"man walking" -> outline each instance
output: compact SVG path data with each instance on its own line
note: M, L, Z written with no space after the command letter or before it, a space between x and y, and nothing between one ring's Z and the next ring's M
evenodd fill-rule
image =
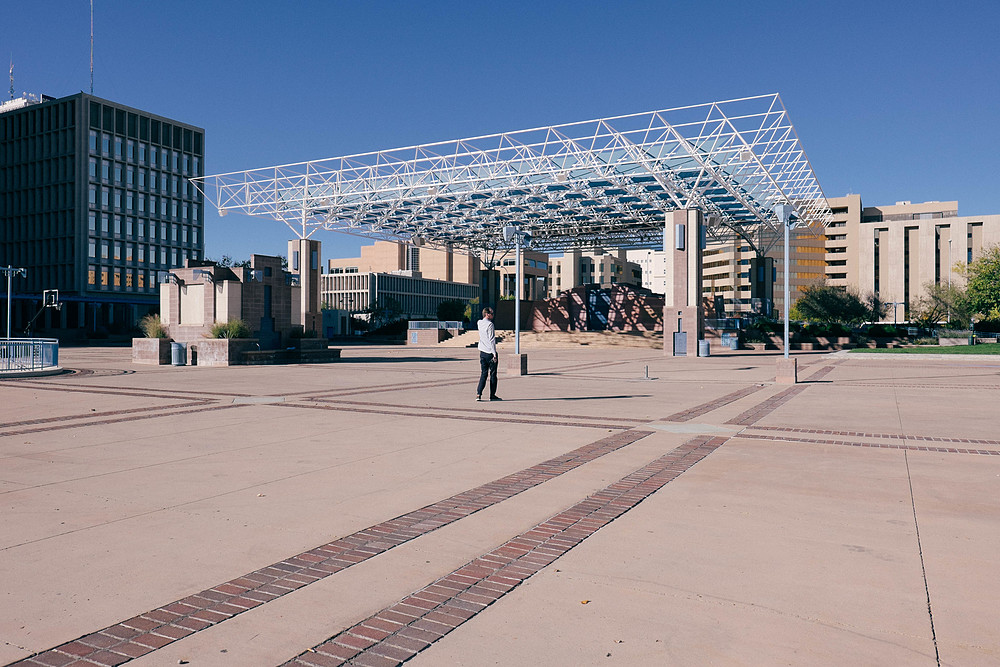
M477 390L477 401L482 401L482 395L488 376L490 383L490 391L489 400L494 401L503 400L496 395L498 380L497 376L498 362L494 322L494 312L492 308L486 306L482 311L482 319L478 321L479 339L478 348L480 355L481 374Z

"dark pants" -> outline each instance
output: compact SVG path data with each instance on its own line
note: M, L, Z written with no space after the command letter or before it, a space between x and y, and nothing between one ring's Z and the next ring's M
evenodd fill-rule
M477 395L481 396L486 385L488 375L490 382L490 395L491 397L496 395L498 380L497 376L498 362L493 354L480 351L481 376L478 384Z

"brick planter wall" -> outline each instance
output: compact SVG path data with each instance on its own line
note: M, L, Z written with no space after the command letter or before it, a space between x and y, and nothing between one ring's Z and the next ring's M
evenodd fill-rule
M171 363L171 358L170 339L164 338L134 338L132 341L132 363L156 365L165 365Z

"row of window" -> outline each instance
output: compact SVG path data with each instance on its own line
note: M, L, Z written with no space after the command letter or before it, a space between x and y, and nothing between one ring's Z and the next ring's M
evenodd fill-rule
M16 163L25 162L72 154L74 150L75 130L71 128L0 142L0 162L9 163Z
M157 292L157 271L151 271L119 267L113 267L90 265L88 269L87 286L92 289L134 292Z
M150 216L196 223L200 221L201 204L175 199L164 196L150 195L124 190L91 185L89 189L88 201L91 208L99 207L103 209L128 212L143 216L147 214Z
M120 237L124 236L130 238L134 237L140 240L155 241L159 238L160 243L186 244L198 245L199 240L199 227L173 223L150 221L129 216L113 215L105 213L97 213L92 211L89 215L88 222L88 230L92 236L97 236L100 229L100 235Z
M65 182L70 184L74 179L73 166L74 162L71 156L60 157L37 160L29 163L0 167L0 190L9 191L24 188L31 188ZM0 159L0 164L4 164L4 160Z
M19 112L13 112L0 116L0 141L10 139L29 136L39 133L73 127L75 123L75 100L69 100L60 104L43 105L36 107L30 107L26 110Z
M183 176L134 166L108 160L101 160L92 157L89 161L88 170L89 180L95 183L111 184L146 191L185 197L200 202L201 194L195 186Z
M95 156L111 157L134 164L153 167L193 176L201 176L201 160L199 156L128 139L103 133L98 133L92 130L89 135L89 152Z
M6 216L11 215L15 212L25 215L69 209L73 208L74 201L73 190L70 183L60 183L55 185L18 190L11 192L0 192L0 216Z
M97 260L98 249L100 253L99 259L105 261L125 262L131 264L146 264L157 265L164 268L170 267L183 266L188 259L199 259L200 252L196 249L176 248L169 248L162 246L149 246L142 244L115 242L104 240L100 241L92 239L89 242L89 249L88 256L90 260Z
M105 133L118 135L188 152L203 154L202 134L194 130L122 109L100 104L96 101L91 101L89 107L89 125L94 130L101 130Z

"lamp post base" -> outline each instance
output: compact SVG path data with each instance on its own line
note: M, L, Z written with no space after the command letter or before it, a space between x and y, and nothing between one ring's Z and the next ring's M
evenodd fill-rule
M528 361L526 353L517 353L505 355L505 366L507 375L527 375Z
M776 384L797 384L797 358L791 357L788 358L782 357L777 360L776 379Z

